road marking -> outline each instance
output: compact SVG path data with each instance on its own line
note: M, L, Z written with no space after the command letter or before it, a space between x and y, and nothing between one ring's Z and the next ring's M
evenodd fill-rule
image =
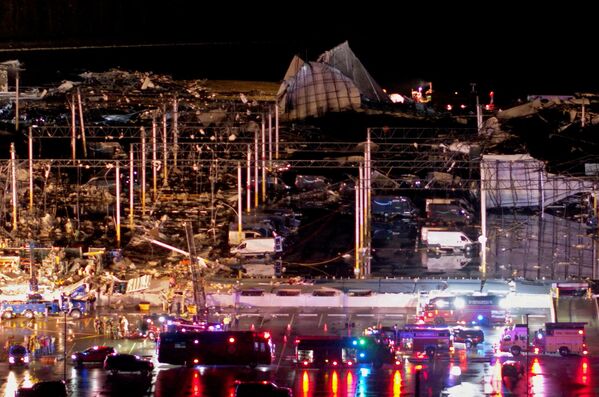
M374 314L353 314L357 317L374 317Z
M335 317L345 317L348 315L344 314L340 314L331 313L327 314L328 316Z
M130 350L129 349L129 354L131 354L131 353L135 347L137 343L138 342L134 342Z
M314 317L318 316L318 314L314 313L315 314L309 313L300 313L299 316L302 317Z

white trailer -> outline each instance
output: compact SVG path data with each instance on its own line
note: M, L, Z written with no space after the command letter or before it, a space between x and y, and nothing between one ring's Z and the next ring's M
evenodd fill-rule
M282 237L278 236L273 238L259 238L247 239L231 249L231 254L242 258L261 257L268 259L272 258L277 253L282 251Z

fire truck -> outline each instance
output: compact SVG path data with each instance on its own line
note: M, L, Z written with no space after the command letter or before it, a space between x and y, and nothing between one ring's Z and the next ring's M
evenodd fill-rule
M453 345L451 339L451 333L449 329L444 327L432 327L420 325L407 325L403 328L398 330L397 335L396 350L403 356L407 356L410 360L427 358L431 360L436 356L450 356L453 352Z
M586 323L580 322L561 322L555 323L545 323L545 328L534 332L531 334L526 324L516 324L511 327L505 328L500 339L499 350L505 352L511 352L513 356L517 356L524 351L537 354L553 354L557 353L562 356L566 356L572 354L586 356L588 351L585 339L585 327ZM529 340L529 335L533 337L532 344Z
M438 326L447 324L470 325L468 326L481 325L492 325L505 324L508 317L507 305L505 297L500 295L460 295L456 296L442 296L431 298L421 312L421 322Z

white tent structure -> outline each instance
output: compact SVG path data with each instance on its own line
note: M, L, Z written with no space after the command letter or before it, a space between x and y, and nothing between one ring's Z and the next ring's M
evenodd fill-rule
M527 207L538 207L542 208L577 193L593 191L593 182L579 178L555 175L546 172L544 163L526 154L517 154L515 155L484 155L481 162L481 184L487 195L486 208L514 207L518 208Z

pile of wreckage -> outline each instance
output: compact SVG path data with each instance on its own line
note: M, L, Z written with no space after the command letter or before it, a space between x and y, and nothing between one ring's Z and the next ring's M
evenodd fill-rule
M275 192L262 202L271 210L256 211L245 218L242 233L260 238L282 237L290 244L298 230L301 209L335 208L353 197L357 164L364 160L363 144L367 123L382 124L378 116L393 114L394 123L423 126L438 125L439 115L408 101L397 108L345 43L323 54L315 63L294 58L277 93L277 84L244 85L218 84L204 80L176 81L169 76L117 70L80 74L81 81L68 81L24 96L17 116L14 95L0 96L0 123L6 131L0 149L9 158L8 142L17 141L15 159L27 159L28 137L33 134L34 165L29 169L26 161L0 161L2 258L19 257L18 261L0 270L1 293L12 296L25 293L33 277L42 289L54 291L83 282L98 304L128 305L140 300L170 305L174 294L190 300L194 292L187 257L192 253L207 260L203 277L236 275L247 269L233 253L231 234L238 234L238 163L265 161L265 131L280 133L281 155L269 163L267 178L275 177ZM379 146L374 161L393 161L399 157L418 165L375 170L379 183L402 189L422 188L478 191L481 176L490 195L490 208L544 206L570 194L591 189L588 180L572 180L550 174L538 156L524 134L519 134L520 120L545 119L550 115L564 117L548 135L565 134L575 125L591 129L598 123L589 112L594 98L586 96L581 100L556 98L502 111L469 135L436 137L433 145L407 137L387 152L384 145ZM301 172L296 171L295 186L289 186L280 178L293 164L318 152L318 162L353 172L345 181L324 181L319 189L302 189ZM345 125L320 127L318 120L333 114L351 118L356 114L369 116L352 126L362 135L360 141L319 147L320 142L347 140ZM143 162L147 164L124 171L119 182L124 188L117 201L114 163ZM263 178L248 168L245 189ZM118 201L128 219L117 224L115 206ZM273 245L272 257L263 255L270 266L282 257ZM144 172L151 190L138 191ZM192 245L182 224L192 222ZM13 183L17 185L17 210L13 210ZM514 189L508 183L517 174L521 183ZM31 240L48 251L26 248ZM36 206L29 205L30 179ZM309 172L312 179L320 179L319 170ZM225 289L230 287L213 284L210 288ZM15 116L21 125L15 132ZM18 222L14 222L13 211L18 212ZM85 250L69 251L79 245Z

